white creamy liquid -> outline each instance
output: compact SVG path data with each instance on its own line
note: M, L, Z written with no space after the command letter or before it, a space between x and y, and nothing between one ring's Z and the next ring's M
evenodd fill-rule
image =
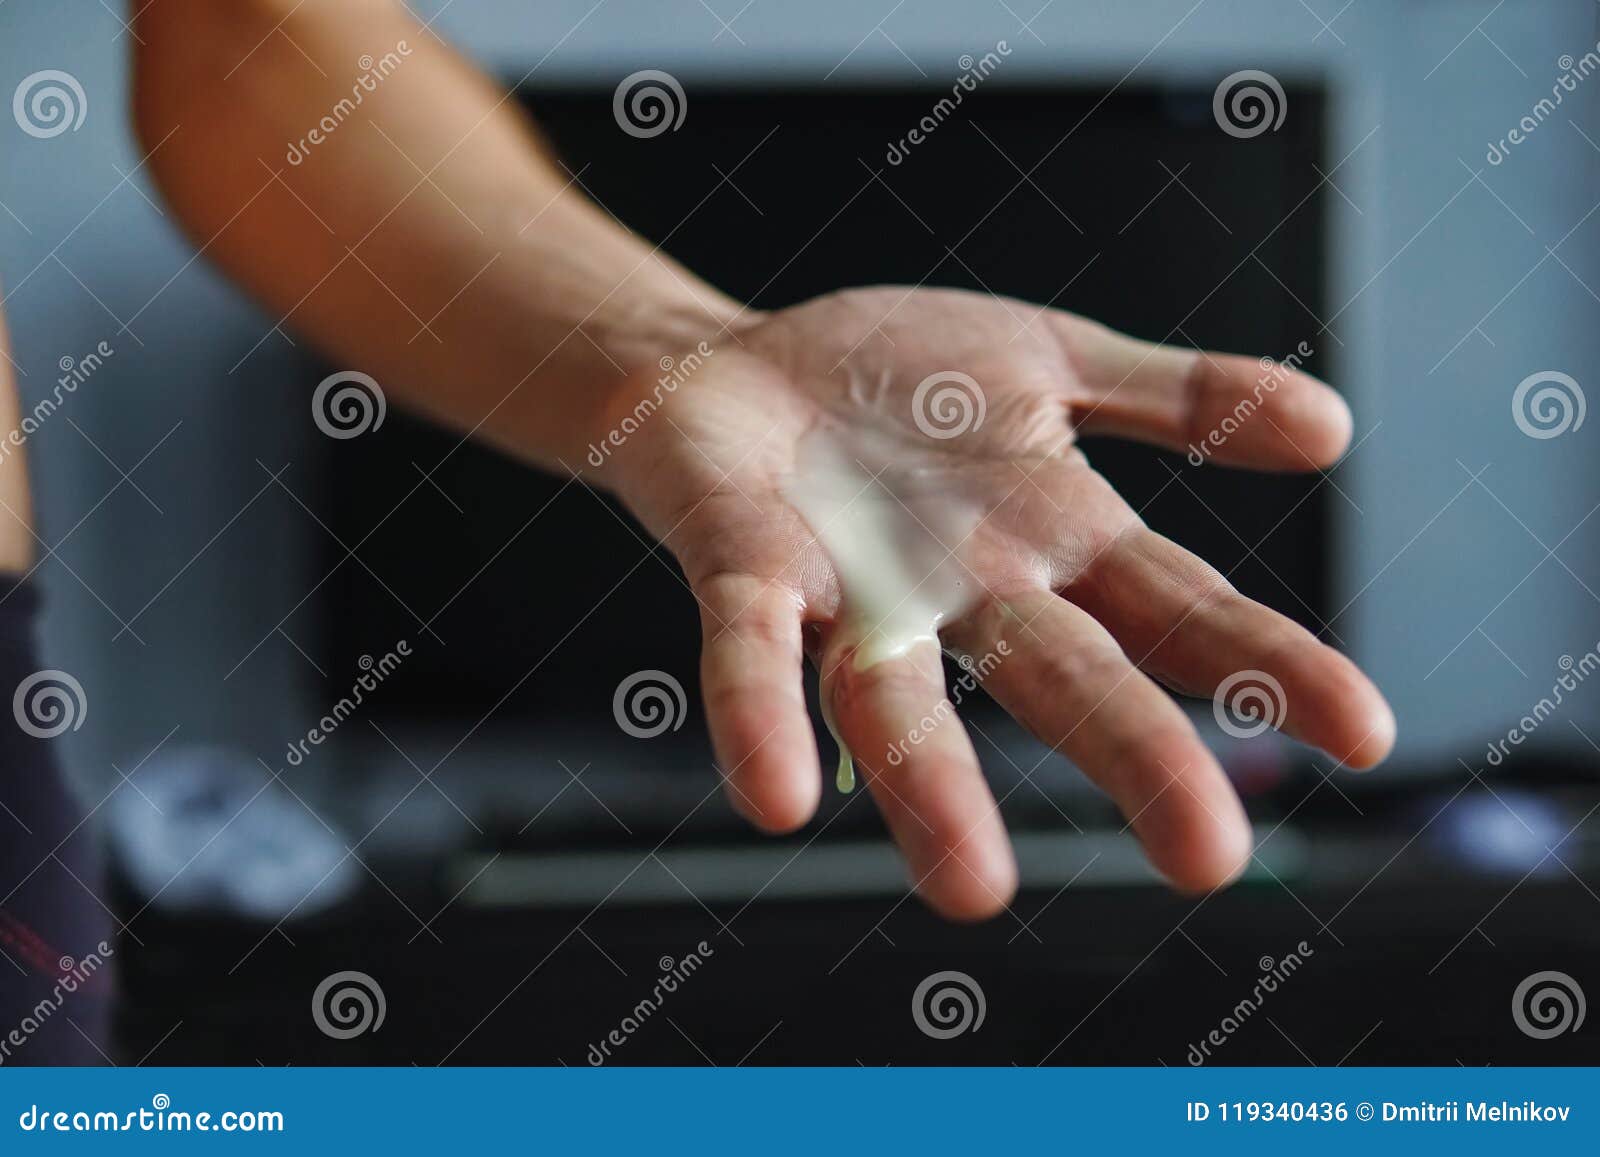
M939 625L968 608L980 590L961 562L961 554L982 512L948 492L929 469L897 467L893 457L903 447L877 437L839 429L817 429L801 440L794 473L784 486L785 496L804 518L831 559L840 583L843 602L838 623L858 671L906 654L922 642L938 646ZM839 748L838 789L847 792L854 786L853 763L830 714L827 687L820 687L824 718Z

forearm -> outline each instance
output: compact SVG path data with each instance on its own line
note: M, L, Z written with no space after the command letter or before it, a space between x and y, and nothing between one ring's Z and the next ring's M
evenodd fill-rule
M4 575L20 574L30 569L34 558L34 533L32 529L31 498L24 445L28 431L23 428L21 408L13 371L14 362L3 312L0 310L0 438L4 441L0 445L0 585L4 584Z
M153 0L137 17L135 116L153 177L205 253L257 296L283 327L305 335L343 367L371 373L393 399L543 465L577 465L624 379L718 334L739 308L612 221L545 152L534 130L504 93L388 0L239 0Z

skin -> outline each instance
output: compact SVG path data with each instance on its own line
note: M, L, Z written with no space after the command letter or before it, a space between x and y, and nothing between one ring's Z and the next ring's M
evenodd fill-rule
M1203 696L1240 669L1266 670L1285 688L1284 729L1356 769L1377 764L1393 744L1395 720L1378 692L1349 661L1282 616L1239 595L1207 564L1147 529L1076 447L1078 434L1114 434L1180 450L1218 426L1245 397L1261 406L1211 458L1218 463L1291 471L1330 465L1348 444L1352 418L1334 391L1296 371L1262 395L1258 360L1146 345L1069 314L982 295L935 289L854 288L766 314L746 309L664 257L590 203L529 126L485 79L387 2L257 0L224 6L193 0L153 0L136 16L135 119L156 182L209 257L334 359L376 375L391 398L547 469L573 471L616 494L681 563L705 627L700 679L732 805L764 831L790 832L813 816L824 779L801 688L807 654L819 665L832 712L925 900L951 919L982 919L1004 908L1017 888L1015 858L969 739L955 718L940 724L895 767L882 756L946 695L933 646L862 669L851 659L839 581L825 552L783 493L801 439L821 425L873 430L901 464L988 512L960 555L981 594L971 610L941 630L942 642L975 655L1010 647L985 687L1042 741L1063 751L1117 802L1157 868L1182 889L1202 892L1230 881L1250 858L1250 830L1235 792L1163 684ZM918 382L951 369L979 381L988 413L982 425L948 441L928 437L910 420ZM349 91L353 60L405 39L411 50L397 70L297 166L283 152ZM703 342L715 352L596 470L584 458L656 386L662 356L680 360Z
M32 571L35 554L35 537L32 527L31 498L24 447L7 445L5 456L0 459L0 575L19 575ZM21 413L13 375L11 347L3 312L0 312L0 436L20 429Z

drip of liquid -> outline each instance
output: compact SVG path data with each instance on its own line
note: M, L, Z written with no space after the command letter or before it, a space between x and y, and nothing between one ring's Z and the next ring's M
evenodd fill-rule
M785 497L798 510L829 555L840 583L843 601L837 625L857 671L905 655L922 642L938 646L938 625L971 604L974 586L960 561L960 552L978 522L980 511L953 494L932 469L899 465L895 456L904 456L904 445L875 435L837 428L818 428L800 441L795 470L784 486ZM854 762L829 709L828 672L819 670L819 689L825 722L840 751L835 783L842 793L854 789Z
M854 763L851 754L834 721L829 698L821 686L823 679L820 667L818 672L819 690L819 699L824 722L837 747L838 757L835 780L837 790L843 794L850 794L855 786Z

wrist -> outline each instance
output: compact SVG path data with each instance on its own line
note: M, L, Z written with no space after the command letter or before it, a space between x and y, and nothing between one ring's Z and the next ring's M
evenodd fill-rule
M565 465L611 491L622 489L628 477L648 477L654 437L644 437L647 427L671 424L656 413L669 405L679 390L698 376L720 349L738 343L738 334L763 316L698 283L692 290L685 287L674 299L625 303L589 336L609 364L607 384L597 393L583 432L584 444L579 455Z
M754 322L756 314L704 283L674 287L674 294L642 292L628 285L619 289L601 313L580 328L608 363L625 378L650 377L663 358L676 358L703 343L715 347Z

